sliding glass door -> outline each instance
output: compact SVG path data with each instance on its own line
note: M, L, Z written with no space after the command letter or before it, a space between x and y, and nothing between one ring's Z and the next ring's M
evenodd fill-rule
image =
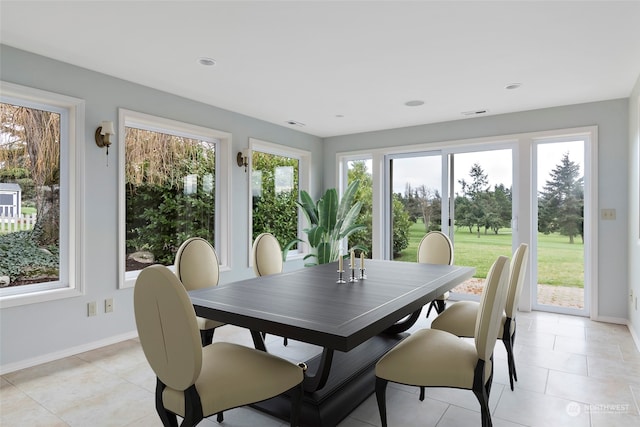
M450 193L452 220L452 232L454 244L454 258L456 264L473 266L477 269L474 278L452 289L451 299L478 299L484 286L484 280L493 262L501 255L511 257L513 243L512 222L512 204L513 192L512 183L512 148L498 148L479 151L463 151L448 154L452 186Z
M439 152L424 152L390 156L388 161L389 179L390 184L387 202L388 217L390 221L388 244L386 248L388 259L403 261L416 262L418 245L423 236L430 231L437 230L442 230L443 206L442 200L443 188L443 155ZM445 220L444 232L448 228ZM443 216L448 219L448 214Z
M460 299L476 299L480 295L487 272L498 255L510 256L512 248L512 150L508 148L492 149L488 148L481 151L466 151L462 150L412 153L387 156L388 181L387 218L389 217L387 257L395 260L416 262L418 245L423 236L430 231L439 230L448 235L454 243L454 259L456 264L476 266L477 271L475 277L454 289L452 297Z
M357 176L366 183L363 198L368 204L361 222L367 225L366 241L372 248L372 257L416 263L418 243L428 231L440 230L450 237L454 245L454 264L474 266L477 273L472 280L454 289L451 299L478 299L488 270L499 254L510 257L519 243L529 244L529 258L520 301L522 310L533 309L589 316L591 307L597 307L597 264L596 253L598 233L597 184L597 127L577 128L512 135L502 138L443 143L433 150L434 145L425 143L424 150L368 154L364 157L345 157L343 169L345 183ZM615 212L602 212L602 220L615 219Z
M589 203L589 192L585 192L585 150L587 139L580 137L565 139L550 139L538 141L535 145L535 172L536 200L535 207L538 214L533 218L537 223L533 254L532 274L536 285L532 287L532 307L539 310L588 315L588 283L585 279L585 261L590 237L585 219L585 203Z

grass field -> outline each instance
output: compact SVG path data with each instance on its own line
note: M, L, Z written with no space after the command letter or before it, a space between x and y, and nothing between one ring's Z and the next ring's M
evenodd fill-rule
M556 234L545 235L538 234L538 283L543 284L583 288L584 284L583 251L584 247L579 238L574 239L574 244L569 244L569 237ZM454 258L455 264L472 266L476 268L476 277L485 278L489 268L499 255L511 256L511 229L502 229L498 235L481 233L479 239L476 233L469 233L467 229L461 228L455 231L454 239L455 253ZM418 244L425 233L423 224L419 221L410 228L409 246L395 260L416 262Z

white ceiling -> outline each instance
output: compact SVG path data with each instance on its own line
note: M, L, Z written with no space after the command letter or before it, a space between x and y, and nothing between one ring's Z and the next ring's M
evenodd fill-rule
M609 99L628 97L640 72L640 1L611 2L553 1L380 1L251 1L140 1L136 2L96 1L0 1L0 39L1 43L284 126L291 120L306 124L295 129L322 137L461 119L465 111L486 110L489 115ZM218 62L213 68L198 64L198 57L210 57ZM424 105L413 107L403 105L410 100L424 100ZM523 83L518 90L505 90L509 83Z

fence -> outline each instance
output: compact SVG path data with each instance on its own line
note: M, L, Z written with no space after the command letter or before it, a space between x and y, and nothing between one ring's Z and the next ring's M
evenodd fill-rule
M31 214L18 216L12 216L0 215L0 233L7 233L25 230L30 230L35 226L37 215L35 213Z

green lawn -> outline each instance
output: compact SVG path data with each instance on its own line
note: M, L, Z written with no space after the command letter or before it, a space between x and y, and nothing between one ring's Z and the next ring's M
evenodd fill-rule
M570 244L568 237L557 234L544 235L538 234L538 283L545 284L575 287L584 287L583 252L584 247L579 237L574 240L574 244ZM476 268L476 277L485 278L489 268L495 259L500 255L511 257L511 229L502 229L498 235L481 233L479 238L476 233L469 233L467 229L461 228L455 231L454 239L455 251L454 260L455 264L472 266ZM410 228L409 246L395 260L416 262L418 244L425 233L423 224L419 221Z
M35 207L31 207L23 206L21 210L22 210L22 214L25 215L35 214L37 211Z

